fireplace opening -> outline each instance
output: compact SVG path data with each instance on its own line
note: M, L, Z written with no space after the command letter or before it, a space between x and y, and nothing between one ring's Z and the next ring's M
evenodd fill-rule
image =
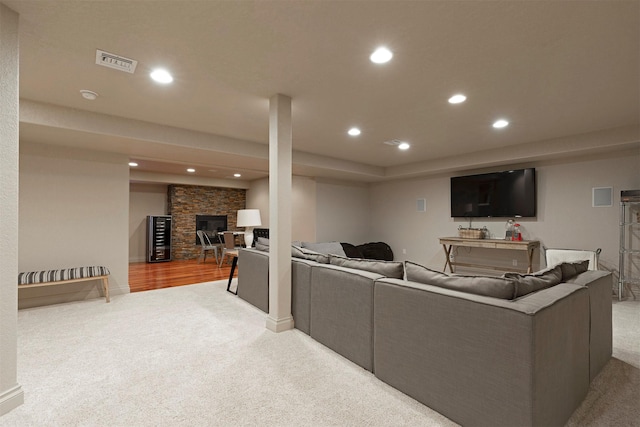
M203 230L210 239L212 243L221 243L218 233L227 230L227 215L196 215L196 226L195 235L196 245L200 245L200 242L197 236L197 230Z

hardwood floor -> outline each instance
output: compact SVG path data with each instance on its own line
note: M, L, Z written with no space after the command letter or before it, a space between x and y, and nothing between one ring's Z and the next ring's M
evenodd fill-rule
M151 263L142 262L129 264L129 283L131 292L137 292L192 284L219 280L228 279L230 272L230 263L223 263L222 267L218 267L213 259L209 259L204 263L198 263L197 260L176 260L167 262ZM234 276L237 277L237 267Z

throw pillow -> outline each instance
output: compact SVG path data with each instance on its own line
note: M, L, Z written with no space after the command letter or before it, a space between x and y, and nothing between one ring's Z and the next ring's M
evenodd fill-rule
M340 243L338 242L327 242L319 243L303 242L302 245L303 248L328 255L333 254L342 256L346 256L346 255Z
M585 261L571 262L572 263L564 262L560 266L562 273L562 283L588 270L589 260L583 260Z
M300 258L314 261L320 263L325 264L329 264L329 256L325 254L320 253L303 248L296 246L292 245L291 253L292 257Z
M347 257L352 258L365 258L359 248L349 243L347 243L341 242L341 245Z
M392 261L394 260L394 255L392 250L390 246L383 242L370 242L357 246L357 249L360 250L363 256L361 258L381 260Z
M256 244L258 244L258 243L264 246L269 246L269 239L267 238L262 237L258 237Z
M402 262L384 261L363 259L342 257L335 255L330 255L330 264L348 268L358 269L375 273L380 274L386 277L399 279L403 279L404 275L404 267Z
M534 273L525 275L517 273L505 273L503 277L516 280L516 289L515 298L520 297L536 291L548 288L559 284L562 280L562 272L560 264L549 269Z
M473 294L486 296L503 299L510 300L515 298L516 286L515 280L503 277L483 276L468 276L442 273L409 261L405 261L405 267L407 280Z
M256 242L255 247L255 249L261 251L265 252L269 252L270 250L270 249L269 245L265 245L260 243L261 242Z

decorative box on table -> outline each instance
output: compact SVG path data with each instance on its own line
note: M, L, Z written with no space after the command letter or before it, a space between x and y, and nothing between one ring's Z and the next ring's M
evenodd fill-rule
M481 228L463 228L461 225L458 229L458 234L460 238L477 239L485 239L488 234L488 229L485 227Z

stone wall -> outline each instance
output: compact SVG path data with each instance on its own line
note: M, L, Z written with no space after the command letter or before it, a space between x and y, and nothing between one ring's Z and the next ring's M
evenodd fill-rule
M199 257L202 249L195 242L196 215L227 215L227 221L228 229L233 230L237 229L237 211L246 207L246 190L188 185L168 185L168 211L172 218L172 259L176 260L193 259Z

